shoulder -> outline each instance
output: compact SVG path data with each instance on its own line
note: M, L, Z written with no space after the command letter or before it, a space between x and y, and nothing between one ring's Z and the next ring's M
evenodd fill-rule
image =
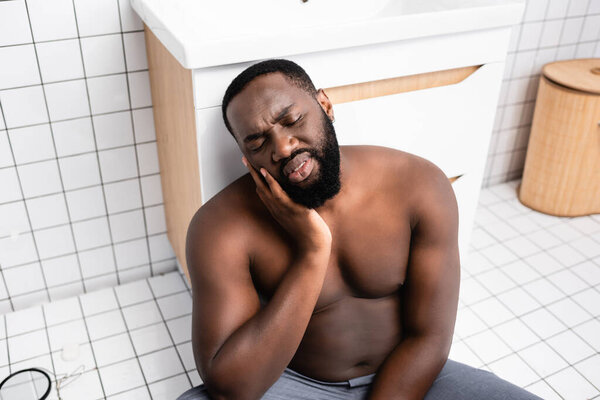
M257 233L257 227L260 223L262 210L256 201L257 198L251 177L247 174L233 182L199 208L192 217L187 230L186 241L186 258L190 267L190 262L200 257L209 257L210 253L232 251L242 254L247 253L248 245L248 239Z

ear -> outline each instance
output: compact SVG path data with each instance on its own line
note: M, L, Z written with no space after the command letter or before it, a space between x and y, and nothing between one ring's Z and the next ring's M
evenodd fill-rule
M318 102L325 112L333 122L334 119L333 106L331 102L323 89L318 89L317 93L316 98Z

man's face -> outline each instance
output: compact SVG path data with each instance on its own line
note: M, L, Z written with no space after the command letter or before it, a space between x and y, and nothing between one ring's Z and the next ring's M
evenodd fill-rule
M340 155L334 128L329 117L320 104L330 104L323 92L319 93L316 99L290 82L281 73L270 73L256 78L231 100L227 108L227 116L241 151L256 169L265 168L279 183L292 200L309 208L318 208L340 191Z

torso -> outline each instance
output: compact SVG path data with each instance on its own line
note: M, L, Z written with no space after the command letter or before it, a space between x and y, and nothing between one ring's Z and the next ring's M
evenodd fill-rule
M383 164L390 161L387 157L408 157L408 153L385 150L371 148L367 151L358 147L342 149L351 158L360 159L362 173L355 169L348 189L353 192L343 209L335 215L322 215L330 227L333 236L332 253L320 296L302 341L288 368L322 381L341 381L375 372L384 360L399 342L402 336L400 296L406 273L411 235L410 211L407 188L411 187L405 178ZM267 215L264 208L257 216L257 221L261 221L251 246L256 250L252 256L251 274L258 293L266 303L274 293L294 258L293 239ZM260 210L260 204L255 203L256 210Z

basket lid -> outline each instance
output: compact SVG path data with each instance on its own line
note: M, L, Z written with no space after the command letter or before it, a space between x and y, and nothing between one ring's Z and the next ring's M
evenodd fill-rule
M595 94L600 94L600 58L588 58L586 59L580 59L566 60L549 63L545 65L542 70L542 74L549 79L561 85L577 90Z

